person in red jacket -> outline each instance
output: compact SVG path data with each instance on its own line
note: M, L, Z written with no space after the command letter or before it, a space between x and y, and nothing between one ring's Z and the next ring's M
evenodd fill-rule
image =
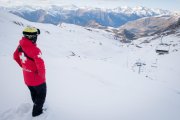
M45 69L44 60L42 59L42 55L41 50L37 47L36 40L37 42L37 37L40 33L40 30L36 28L32 27L26 27L23 31L23 35L24 35L20 41L19 40L19 44L13 55L14 59L19 65L22 69L24 78L25 85L26 84L30 91L32 100L34 104L33 106L32 115L34 117L39 115L43 113L43 105L45 101L46 95L46 86Z

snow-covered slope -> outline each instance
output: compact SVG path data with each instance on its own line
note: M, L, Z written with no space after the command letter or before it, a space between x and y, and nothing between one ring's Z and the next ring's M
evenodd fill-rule
M90 28L86 28L74 25L66 24L61 24L60 26L56 26L49 24L42 24L29 22L14 15L1 11L0 12L0 66L0 84L1 82L0 93L1 98L0 105L0 120L35 120L31 116L32 104L29 92L26 86L24 85L21 70L12 58L13 51L15 50L21 37L24 26L28 25L32 25L41 29L41 34L38 39L38 45L42 50L45 61L47 72L47 79L48 91L45 106L48 110L37 119L44 120L130 120L179 120L180 118L179 111L180 113L180 83L179 79L180 69L179 65L180 47L180 37L173 35L164 37L164 42L169 42L172 44L169 54L160 56L155 53L155 49L159 42L159 39L150 41L150 37L140 39L131 44L124 44L114 40L112 34L99 30ZM145 64L141 68L139 74L138 73L137 61ZM145 43L148 39L151 43Z

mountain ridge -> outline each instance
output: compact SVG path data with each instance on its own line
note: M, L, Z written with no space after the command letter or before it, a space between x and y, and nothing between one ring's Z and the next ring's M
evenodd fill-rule
M119 28L119 33L121 33L125 30L133 34L135 38L141 38L139 37L149 36L157 34L157 35L166 34L164 33L168 34L172 33L173 30L179 26L180 16L178 15L165 15L163 16L156 16L143 18L130 22L127 23L123 25Z
M107 27L109 26L112 27L119 27L124 24L130 21L136 20L140 18L153 16L160 15L165 15L174 14L174 12L166 10L158 9L152 9L140 6L134 7L135 8L127 7L120 7L112 9L99 8L87 7L78 7L74 5L68 6L62 6L52 5L48 7L47 7L27 6L23 6L5 7L1 7L0 9L4 9L10 12L26 19L30 21L35 22L49 23L57 25L63 22L83 26L88 26L89 21L94 21L100 25Z

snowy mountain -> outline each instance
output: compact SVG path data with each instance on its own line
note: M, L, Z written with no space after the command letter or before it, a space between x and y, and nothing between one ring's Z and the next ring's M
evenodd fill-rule
M97 23L102 26L105 26L118 27L130 21L136 20L140 18L153 16L160 15L168 15L174 13L172 12L167 10L155 9L151 9L139 6L137 7L132 8L128 7L122 7L111 9L94 8L90 7L78 7L74 5L70 6L59 6L51 5L53 6L46 7L20 6L16 6L7 8L5 7L1 7L1 9L5 9L9 11L14 14L24 18L30 21L35 22L49 23L57 25L64 22L67 23L79 25L84 26L89 26L89 23L93 23L90 21L95 21L95 23Z
M109 30L111 32L115 34L115 36L121 40L132 40L143 37L148 36L165 34L173 34L174 28L179 27L180 16L179 14L176 14L172 15L165 15L149 17L145 17L134 21L128 22L117 29L113 28L106 28L107 32Z
M180 120L180 83L179 79L180 69L180 65L179 61L180 57L180 29L178 28L175 33L163 37L162 42L170 45L169 54L159 55L155 51L161 40L159 37L154 36L144 37L129 43L122 43L114 39L114 35L110 32L107 32L103 30L69 24L61 24L57 26L56 25L30 22L7 12L0 10L0 76L1 76L0 81L1 84L0 91L1 100L0 105L0 120L32 120L37 119L42 120L128 120ZM22 37L22 31L26 25L35 26L41 30L41 34L38 39L38 46L41 48L45 62L47 71L47 79L48 91L45 106L48 110L37 118L31 118L32 103L28 89L25 85L24 86L22 72L18 65L12 60L12 55L18 44L19 39Z

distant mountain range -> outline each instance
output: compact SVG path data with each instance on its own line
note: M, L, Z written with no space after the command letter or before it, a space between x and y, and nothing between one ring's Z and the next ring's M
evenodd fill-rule
M4 9L7 10L12 13L26 19L30 21L35 22L49 23L57 25L63 23L67 23L79 25L83 26L96 27L94 26L113 27L117 28L119 27L130 21L133 21L144 17L148 17L160 15L168 15L172 14L172 12L167 10L157 9L151 9L144 7L139 6L137 7L132 8L128 7L120 7L113 9L90 8L88 7L81 8L73 5L71 6L57 6L53 5L47 8L46 8L27 6L19 6L8 8L4 7L0 7L0 9Z
M173 32L174 26L179 26L180 22L180 13L176 13L171 11L159 9L151 9L144 7L140 7L142 6L132 8L128 7L121 7L113 9L109 9L95 8L85 7L81 8L73 5L71 6L58 6L52 5L52 6L41 8L43 7L26 6L6 7L0 7L0 10L6 10L10 12L23 18L33 22L48 23L56 25L60 25L62 23L66 23L78 25L86 27L90 27L94 28L103 29L114 34L115 38L123 42L129 42L132 40L137 39L141 37L154 35L157 34L159 35L165 32L169 32L168 34Z

